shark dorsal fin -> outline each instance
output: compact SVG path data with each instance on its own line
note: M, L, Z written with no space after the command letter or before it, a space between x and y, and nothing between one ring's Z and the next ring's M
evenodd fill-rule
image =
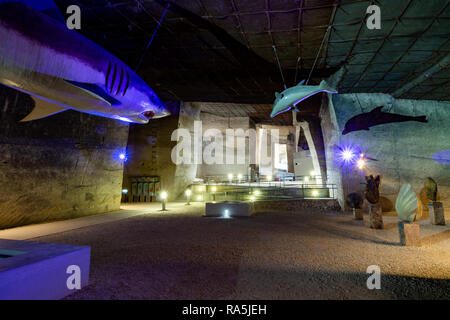
M298 86L303 86L305 84L305 80L300 81L297 85Z
M67 110L68 109L50 102L46 101L32 96L31 98L33 99L35 104L34 108L31 113L21 120L19 121L21 122L25 122L43 118L62 112Z

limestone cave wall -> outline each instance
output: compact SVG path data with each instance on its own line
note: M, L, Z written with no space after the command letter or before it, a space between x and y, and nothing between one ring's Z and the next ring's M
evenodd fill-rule
M0 85L0 229L4 228L53 220L64 219L111 211L119 209L120 204L123 169L123 165L118 155L125 150L128 136L128 125L117 121L72 111L68 111L43 119L27 122L18 122L32 110L34 103L29 96Z

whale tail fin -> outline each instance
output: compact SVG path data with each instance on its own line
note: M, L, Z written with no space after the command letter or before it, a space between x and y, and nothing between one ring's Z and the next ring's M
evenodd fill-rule
M428 123L428 119L427 121L426 116L418 116L413 118L415 118L415 121L424 123Z

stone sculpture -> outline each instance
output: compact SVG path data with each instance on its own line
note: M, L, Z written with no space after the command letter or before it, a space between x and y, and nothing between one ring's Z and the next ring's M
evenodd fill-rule
M348 207L352 208L353 214L353 218L356 220L363 220L362 206L363 202L363 197L358 193L351 193L347 195L346 200Z
M381 206L379 202L380 199L379 190L381 182L381 178L378 174L374 179L373 175L365 177L366 181L366 185L365 196L369 203L369 222L370 228L377 229L383 229L383 223Z
M381 179L381 178L378 174L374 179L373 175L368 176L370 177L365 177L366 181L366 185L365 196L369 203L374 204L380 203L379 202L379 198L380 198L379 194L379 190Z

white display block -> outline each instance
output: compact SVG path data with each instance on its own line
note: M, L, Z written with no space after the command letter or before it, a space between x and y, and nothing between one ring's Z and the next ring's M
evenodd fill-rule
M205 216L210 217L221 217L225 218L238 217L249 217L253 212L253 203L243 202L206 202Z
M61 299L79 289L73 286L79 284L81 289L88 284L90 263L90 247L84 246L76 246L48 243L0 239L0 300L40 300ZM79 283L74 279L80 279Z

